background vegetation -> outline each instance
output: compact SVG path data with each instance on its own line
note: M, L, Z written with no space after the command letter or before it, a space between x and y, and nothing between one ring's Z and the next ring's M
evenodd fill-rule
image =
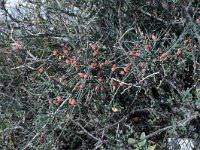
M17 6L11 10L6 7L6 0L2 0L0 7L2 15L0 34L0 121L0 141L1 149L61 149L147 149L151 150L158 149L166 149L168 138L192 138L195 142L195 148L197 148L200 140L200 57L199 49L200 41L200 4L198 0L105 0L76 0L72 1L58 0L45 0L41 1L27 0Z

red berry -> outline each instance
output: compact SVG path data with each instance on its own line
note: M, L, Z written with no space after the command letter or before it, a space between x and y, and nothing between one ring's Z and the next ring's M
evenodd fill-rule
M177 53L177 55L180 55L182 52L181 48L178 48Z
M68 103L72 105L74 105L76 101L75 100L74 98L69 98Z
M97 48L96 44L90 44L91 49L93 50L97 50Z
M134 51L131 50L129 53L130 56L133 56L134 55Z
M49 104L52 104L53 102L53 100L49 100Z
M93 57L97 56L98 54L98 52L96 51L92 53Z
M53 50L53 54L54 56L58 55L58 50L56 49Z
M56 102L58 101L54 100L51 102L56 105L58 103Z
M95 89L96 91L99 90L99 86L95 86Z
M114 83L114 79L112 78L110 81L111 85L112 84Z
M82 78L83 78L85 74L83 73L78 73L78 75Z
M78 50L77 52L79 55L82 51L83 50Z
M70 65L71 63L72 62L68 59L66 59L66 64Z
M88 74L85 74L84 77L86 80L88 78Z
M59 101L63 99L62 98L61 96L57 96L57 98L55 98Z
M141 62L140 65L140 66L143 70L145 66L145 62Z
M124 86L125 83L124 82L120 82L120 84L119 84L121 87Z
M69 54L69 50L67 49L63 49L64 54Z
M156 36L154 35L152 35L152 40L156 40Z
M122 69L119 74L121 75L125 75L125 73Z
M163 58L167 57L168 55L169 57L169 53L168 52L164 52L160 57L160 59Z
M101 77L97 80L100 82L103 82L103 79Z

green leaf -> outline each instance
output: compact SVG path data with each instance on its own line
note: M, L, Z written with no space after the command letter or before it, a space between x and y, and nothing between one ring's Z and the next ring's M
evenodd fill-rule
M145 137L145 132L142 132L141 137L140 135L140 139L146 138Z
M144 145L145 147L146 141L146 139L138 143L138 145L141 149ZM145 133L143 131L140 137L140 139L144 139L145 137Z
M128 138L128 143L131 144L135 143L136 141L136 140L132 138Z
M156 146L157 145L155 145L148 147L148 149L146 150L155 150Z

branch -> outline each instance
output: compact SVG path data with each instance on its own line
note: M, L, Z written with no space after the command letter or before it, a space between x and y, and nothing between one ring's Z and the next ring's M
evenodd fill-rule
M170 24L166 21L158 17L156 17L148 12L144 11L143 9L139 8L140 11L146 15L151 17L157 20L162 22L166 25L168 25Z

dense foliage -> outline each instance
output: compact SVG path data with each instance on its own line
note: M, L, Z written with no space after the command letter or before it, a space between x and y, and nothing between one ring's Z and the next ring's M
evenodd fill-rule
M189 138L194 139L196 148L200 139L200 55L199 51L200 43L200 2L196 0L105 0L53 0L27 0L15 7L11 8L6 7L6 0L2 0L0 6L1 13L0 44L0 118L0 143L2 149L82 149L146 149L153 150L166 148L168 138Z

